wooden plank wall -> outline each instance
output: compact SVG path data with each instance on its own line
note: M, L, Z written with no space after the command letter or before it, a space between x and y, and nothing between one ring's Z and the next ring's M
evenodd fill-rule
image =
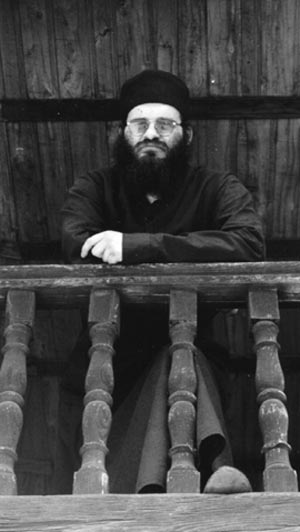
M0 0L0 103L8 99L116 98L122 82L144 68L161 68L180 75L188 83L193 97L212 96L298 96L300 85L300 4L297 0L10 0ZM60 209L67 189L80 172L110 163L118 122L45 122L42 115L39 122L12 122L0 120L0 262L30 261L31 253L22 256L23 250L43 250L33 258L51 262L60 258L53 243L60 241ZM299 118L273 119L260 120L194 120L195 138L193 158L196 162L221 169L233 169L252 192L268 238L300 239L300 179ZM19 476L22 493L49 493L55 453L51 438L57 429L57 394L58 378L47 372L38 380L34 364L29 386L26 416L37 415L41 425L42 443L38 449L32 448L33 434L24 432L20 446ZM245 371L242 375L233 374L236 398L231 407L231 431L236 443L235 452L257 462L259 454L259 432L253 421L256 411L252 377ZM40 311L36 327L33 354L39 361L43 358L49 362L65 360L74 342L73 331L79 328L80 316ZM234 356L250 352L245 314L219 316L217 327L220 340L228 346ZM285 318L284 353L295 356L299 350L299 342L291 328L298 320L297 312ZM293 409L293 440L298 454L297 409ZM244 412L237 404L249 405L249 396L253 406ZM298 404L297 385L295 381L293 397Z
M221 0L164 0L87 1L53 0L0 0L0 99L83 98L87 99L116 97L123 80L145 68L162 68L178 74L189 84L192 96L256 95L273 95L290 96L299 94L300 70L299 36L300 8L298 0ZM59 212L66 190L79 173L110 162L111 146L117 131L117 123L75 122L43 122L43 116L39 123L18 123L0 122L0 154L2 186L0 192L1 240L11 243L42 243L59 240ZM263 217L268 238L300 238L299 133L299 119L242 120L197 121L194 125L196 134L194 160L211 166L233 169L254 194L258 209Z

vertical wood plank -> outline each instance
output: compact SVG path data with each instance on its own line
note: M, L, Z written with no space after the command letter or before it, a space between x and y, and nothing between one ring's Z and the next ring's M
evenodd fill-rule
M70 0L55 0L53 3L53 9L55 40L57 59L59 90L61 98L90 97L94 94L93 82L91 76L91 58L89 52L89 37L91 30L89 26L88 13L85 2L78 0L74 1Z
M194 141L194 148L198 153L199 163L202 164L222 173L229 170L235 172L237 171L237 151L236 147L237 139L238 121L219 120L217 121L199 121L197 124L197 132Z
M148 2L145 0L126 0L117 3L116 12L116 28L115 26L116 41L115 48L118 54L118 70L115 75L119 74L118 85L122 85L128 78L147 68L151 68L153 61L153 52L151 48L150 25L151 20Z
M178 73L185 81L189 87L191 96L197 97L207 94L207 62L206 15L205 2L199 2L196 0L185 0L178 3L178 21L180 21L177 28L178 34L178 56L179 66Z
M1 97L11 98L26 97L26 78L24 65L24 61L20 28L20 22L18 8L18 2L12 2L9 0L2 0L1 4L0 17L0 69L3 73L3 77L0 84Z
M257 363L255 379L257 396L257 400L259 404L259 418L263 439L263 451L265 458L265 468L263 476L264 491L274 491L278 492L293 491L298 491L297 478L296 472L291 467L289 459L290 446L287 441L288 425L288 414L285 406L286 396L284 392L285 382L278 354L279 347L277 342L278 328L277 324L280 317L278 303L277 291L272 289L263 291L258 288L249 290L249 313L251 321L257 359Z
M269 120L245 120L239 122L237 141L237 172L242 181L252 194L257 211L260 216L264 226L265 232L269 231L270 220L271 216L270 209L273 200L271 190L273 186L274 175L272 171L271 163L273 148L273 138L271 124Z
M171 459L171 466L167 476L167 492L172 493L180 492L185 493L200 493L200 474L196 469L194 463L195 428L195 408L197 379L194 364L194 348L193 344L197 329L197 293L177 290L170 290L170 314L169 318L171 345L170 350L172 357L171 369L169 377L169 403L170 407L168 420L171 443L170 455Z
M48 16L47 3L45 0L29 0L25 2L20 2L20 21L24 54L24 66L26 75L27 93L30 98L49 98L58 96L57 87L57 77L56 64L54 63L55 57L53 53L53 29L51 23L51 17Z
M66 190L72 185L74 178L73 172L76 167L72 158L71 141L70 143L68 124L64 123L38 123L36 129L37 137L40 172L41 181L40 186L40 193L44 195L44 206L48 235L51 240L59 240L61 235L61 220L60 213L66 194ZM81 145L77 147L78 151L78 158L84 158L84 153L88 152L91 148L87 145L87 136L84 142L83 138Z
M74 477L73 493L77 494L92 493L104 494L109 492L109 480L105 465L105 457L108 450L106 444L110 430L111 419L112 394L114 383L112 363L112 358L114 354L113 344L119 332L119 310L120 306L118 294L114 291L107 291L95 290L91 293L88 319L92 344L89 352L90 362L85 382L86 394L84 400L85 405L82 424L83 430L82 463L81 467Z
M117 80L117 56L116 43L114 38L114 34L116 29L116 3L109 0L104 0L100 2L97 0L92 0L90 16L92 17L91 26L93 29L93 38L94 42L91 46L93 66L93 76L96 84L96 91L97 97L110 98L116 97L118 85Z
M261 10L264 3L259 0L241 0L240 4L241 18L241 37L239 55L239 66L241 73L241 94L246 95L248 94L259 95L261 91L262 73L261 58L262 42L262 34L264 30L262 26L262 21Z
M261 50L262 58L262 76L261 80L262 94L276 95L289 94L294 94L298 92L300 71L300 38L299 34L300 16L300 7L299 3L293 0L289 0L285 2L278 0L265 0L262 4L261 14L262 34L262 46Z
M2 352L4 356L0 373L0 480L0 495L17 495L17 485L14 470L14 464L17 458L16 450L22 427L23 421L22 409L27 382L26 367L26 356L29 351L28 347L31 336L35 310L35 294L31 292L9 290L7 295L6 310L6 327L4 332L5 342Z
M240 85L240 75L237 68L238 40L240 32L240 17L239 4L238 0L227 0L223 1L213 0L207 1L207 37L209 45L208 48L208 61L209 77L208 82L209 90L209 94L213 95L238 94Z
M74 177L87 172L89 170L93 170L97 168L108 166L109 159L108 152L108 142L105 123L99 123L95 122L89 123L79 122L77 123L69 123L68 125L70 142L70 152L72 159L72 165L74 173Z
M157 0L153 3L154 9L154 18L155 22L154 27L156 30L156 39L155 43L157 68L163 70L178 74L178 52L177 43L179 28L179 20L178 4L177 0L168 0L164 2Z
M1 222L0 227L0 241L14 242L16 238L17 225L15 203L10 164L10 158L8 148L7 131L4 123L0 123L0 146L1 144L0 155L1 181L0 192L0 218Z
M273 189L268 191L270 199L272 203L272 225L269 225L268 232L274 238L286 238L299 237L300 233L299 221L300 219L300 193L299 170L300 161L299 146L300 120L280 120L277 124L277 132L274 150L275 159L274 162L275 170L271 185Z
M23 241L42 241L48 238L48 229L47 212L45 202L45 195L43 185L43 178L40 166L40 158L36 124L24 123L20 124L10 124L7 126L8 130L13 180L13 185L15 192L16 207L18 215L18 237Z

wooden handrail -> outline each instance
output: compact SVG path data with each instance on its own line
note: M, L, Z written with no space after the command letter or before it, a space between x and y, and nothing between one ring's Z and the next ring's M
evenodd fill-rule
M4 307L7 291L11 288L21 290L33 290L36 294L37 306L46 308L79 306L88 304L91 288L104 289L111 288L117 290L122 300L132 303L167 303L170 289L192 289L197 291L201 303L222 305L222 307L246 305L249 288L255 286L261 288L271 287L277 290L279 302L300 302L300 261L287 262L212 263L202 264L181 263L177 264L148 264L124 266L114 266L89 264L75 265L34 265L0 266L0 308Z

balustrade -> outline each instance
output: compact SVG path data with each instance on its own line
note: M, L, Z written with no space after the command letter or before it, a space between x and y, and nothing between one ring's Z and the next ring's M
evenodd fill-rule
M6 320L4 334L3 358L0 375L0 495L17 494L17 488L14 467L17 445L23 422L22 409L26 387L26 362L32 331L36 303L39 308L75 307L89 304L90 360L85 383L84 409L82 422L83 438L81 467L74 475L73 494L104 494L109 492L109 479L106 469L107 439L110 432L114 382L112 363L115 341L119 333L120 301L143 304L169 303L169 323L171 368L169 376L169 411L168 424L171 443L170 448L171 465L167 477L167 493L200 493L200 474L194 465L195 428L197 379L194 364L194 341L197 330L197 299L223 308L248 304L257 362L255 379L265 462L263 481L264 491L297 491L297 476L290 463L289 456L290 448L287 437L288 425L284 377L280 364L277 339L279 320L279 301L300 303L300 263L266 264L250 264L178 265L153 265L133 267L70 266L0 267L0 306L6 306Z
M29 351L29 342L31 337L35 308L35 293L28 291L18 291L10 290L7 295L6 306L6 326L4 332L5 343L2 352L4 356L0 373L0 495L17 495L17 484L14 469L14 464L17 458L16 450L23 423L23 415L22 410L27 383L26 362L26 356Z
M84 442L81 449L82 459L82 465L79 471L74 475L74 494L92 493L104 494L109 492L109 480L105 465L105 457L108 451L106 444L110 429L112 419L111 410L114 381L112 363L112 358L114 354L113 344L119 332L119 297L115 291L101 291L95 290L91 294L88 318L92 345L89 351L90 362L86 378L86 394L84 400L84 409L82 426Z
M287 441L288 425L288 414L285 406L286 398L284 391L285 381L278 354L279 346L277 341L278 325L280 318L277 291L273 289L258 290L252 289L249 293L249 312L252 325L252 331L254 338L257 361L255 381L256 383L257 399L259 406L259 420L263 437L263 446L262 451L265 456L265 469L263 475L264 491L298 491L296 472L291 467L289 459L290 446Z
M197 292L174 290L170 292L170 330L172 362L169 380L169 428L171 440L170 454L172 462L167 478L167 492L200 493L200 474L196 469L194 461L195 420L196 414L195 410L197 379L194 364L194 341L197 330Z

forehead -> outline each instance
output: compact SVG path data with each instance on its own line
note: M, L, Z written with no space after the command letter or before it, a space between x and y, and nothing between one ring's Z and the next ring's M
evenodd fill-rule
M138 118L146 118L152 120L161 117L168 118L172 120L179 121L179 123L181 119L180 112L176 108L170 105L161 103L146 103L137 106L130 110L127 117L127 120L130 120Z

